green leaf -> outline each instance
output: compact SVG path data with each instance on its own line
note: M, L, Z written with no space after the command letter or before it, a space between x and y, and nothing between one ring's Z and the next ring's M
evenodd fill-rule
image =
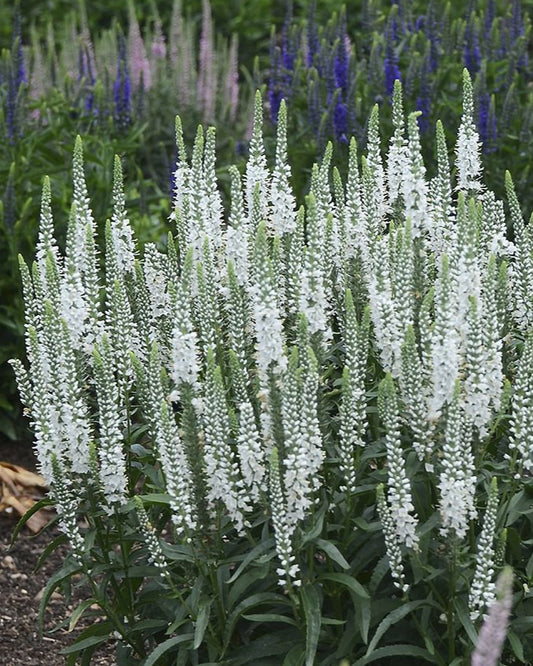
M256 546L248 553L231 578L226 581L226 584L230 584L234 582L240 575L245 568L255 559L263 553L269 550L274 548L275 544L273 537L263 541L262 541Z
M363 641L366 646L368 643L368 635L370 626L371 614L371 603L370 599L362 598L355 609L356 622L358 626Z
M325 573L319 575L319 580L328 580L340 583L356 594L360 598L370 599L370 596L366 589L353 577L344 573Z
M439 663L436 657L431 655L423 648L407 644L398 644L380 648L376 650L370 655L366 655L354 663L353 666L364 666L369 663L374 662L383 658L395 656L400 656L404 657L408 656L415 657L422 659L430 663Z
M344 569L349 569L350 565L349 564L336 546L332 543L328 541L321 539L316 539L315 544L323 551L335 562Z
M42 508L47 506L51 506L55 503L49 498L45 497L34 504L20 519L15 527L11 538L10 545L14 543L16 538L30 517L36 513ZM46 529L47 525L42 529Z
M161 548L166 559L170 561L183 561L193 563L196 561L196 556L193 550L190 546L177 544L170 544L161 540Z
M82 664L90 663L90 658L97 646L109 640L114 627L110 621L96 622L80 633L73 645L67 647L63 652L65 655L68 652L67 662L69 665L77 663L77 653L83 650ZM90 655L87 662L85 655Z
M476 645L478 637L473 623L470 617L469 611L465 600L461 599L456 599L455 604L455 609L458 618L470 639L472 645Z
M382 557L374 568L368 587L371 595L374 595L380 583L386 574L389 572L390 568L388 557L386 555Z
M142 666L154 666L159 658L176 646L184 642L194 639L194 634L190 633L189 633L169 638L157 646L143 662L141 662Z
M50 554L63 544L68 542L68 538L66 534L62 533L59 535L49 543L40 555L37 561L33 570L34 573L38 571L42 565L46 560Z
M421 537L428 533L435 527L440 524L441 518L440 514L438 512L434 512L426 522L422 524L418 530L419 537Z
M530 509L530 501L528 501L525 495L524 490L521 490L513 496L508 506L507 510L507 514L505 522L505 527L506 527L514 523L517 518L525 511L526 507Z
M524 655L523 647L521 642L517 635L511 629L507 633L507 637L509 640L510 645L514 654L518 660L522 663L526 663Z
M162 493L149 493L151 494L142 495L140 496L144 504L158 504L169 505L171 500L170 495Z
M200 602L200 607L196 621L194 636L193 649L198 649L202 643L209 620L212 600L205 599Z
M300 666L304 663L305 657L305 647L302 645L295 645L289 652L286 656L283 662L282 666Z
M347 621L345 620L341 620L334 618L322 617L322 618L321 622L324 627L324 625L337 626L341 626L345 625Z
M282 603L289 606L290 602L283 596L275 593L261 592L262 593L257 593L239 603L227 619L224 635L224 644L226 648L229 645L234 628L239 618L244 612L253 607L265 603Z
M94 598L90 598L81 602L70 616L68 632L72 632L81 616L83 615L84 611L98 601Z
M133 626L129 627L130 634L141 633L146 632L153 629L156 630L162 630L168 628L168 622L164 619L148 619L136 621Z
M81 566L72 560L63 566L59 571L52 575L45 587L43 593L39 606L38 617L39 630L42 634L44 622L44 613L50 596L63 580L70 578L72 575L81 571Z
M306 643L305 662L306 666L313 666L318 646L319 637L321 626L321 598L315 586L311 585L302 585L300 592L306 620Z
M525 571L528 578L530 581L533 577L533 552L526 565Z
M77 641L71 645L61 650L61 654L67 655L79 652L89 647L95 646L105 642L109 640L110 634L105 634L107 635L94 636L86 638L82 640Z
M365 657L368 657L375 649L379 641L390 627L418 608L428 603L426 600L418 600L405 603L389 613L380 623L368 647Z
M262 636L254 641L240 647L232 652L231 659L231 666L241 666L248 665L253 666L274 664L278 666L284 656L288 654L295 645L301 645L301 636L294 628L279 631ZM279 659L262 662L262 658L274 656L272 655L280 655Z
M314 517L315 518L315 522L310 531L304 534L303 533L301 544L304 545L309 542L315 540L321 534L323 527L324 519L327 507L327 503L323 503L320 509Z
M271 613L266 613L262 614L251 614L241 615L244 619L255 622L277 622L289 624L296 627L298 626L294 619L283 615Z
M258 582L266 577L270 571L269 561L259 565L256 561L250 570L239 577L237 581L231 585L229 592L227 595L227 611L230 612L234 607L243 597L248 588L254 586L257 588ZM274 557L275 552L271 553Z

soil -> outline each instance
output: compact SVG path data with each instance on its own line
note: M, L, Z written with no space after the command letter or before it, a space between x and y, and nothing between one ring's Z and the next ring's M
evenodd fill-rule
M90 620L81 620L73 632L68 633L68 626L55 629L65 620L83 597L83 590L75 591L67 604L63 596L55 592L45 612L44 631L40 636L37 617L40 597L49 578L59 567L68 550L68 546L62 546L50 556L38 571L34 571L37 562L44 549L59 532L55 527L52 532L46 530L35 536L25 527L11 547L11 537L18 518L4 511L0 513L0 587L2 603L0 609L0 665L5 666L59 666L67 663L67 658L60 651L69 646L80 631L88 626ZM35 460L30 444L0 442L0 461L8 462L35 471ZM110 640L95 653L91 661L92 666L110 666L115 664L113 640Z

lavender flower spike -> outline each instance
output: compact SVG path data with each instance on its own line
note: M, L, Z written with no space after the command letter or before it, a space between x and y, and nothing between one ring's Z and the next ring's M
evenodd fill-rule
M506 567L499 576L496 585L496 599L491 605L485 620L481 628L475 650L472 656L471 666L497 666L505 638L512 601L512 587L513 575L511 567Z
M129 3L129 31L128 35L129 61L132 87L136 90L142 84L144 90L148 90L151 85L151 75L149 63L144 42L142 37L133 2Z
M197 84L197 97L198 105L202 112L204 122L209 122L213 120L214 116L216 100L216 74L214 58L213 30L211 8L209 0L203 0L202 5L202 28L200 42L199 67L199 74Z

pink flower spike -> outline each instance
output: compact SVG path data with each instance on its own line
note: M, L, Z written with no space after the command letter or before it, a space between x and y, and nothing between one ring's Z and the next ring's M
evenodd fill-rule
M166 55L166 43L162 28L161 20L158 18L155 22L154 34L152 40L151 50L152 56L156 59L164 59Z
M131 82L134 90L138 88L142 77L144 90L148 90L151 85L151 76L149 64L143 39L142 38L133 3L129 5L129 28L128 41L130 70Z
M228 65L226 74L224 90L226 103L229 110L229 117L230 121L234 121L236 117L239 90L238 85L238 39L237 35L233 35L231 41L228 59Z
M203 113L203 120L206 122L213 120L216 97L216 84L215 69L213 53L213 31L211 11L209 0L203 0L202 7L203 13L199 60L199 73L197 85L197 99L199 108Z
M475 650L472 656L471 666L497 666L505 639L512 602L512 587L513 575L511 567L506 567L499 576L496 585L496 598L490 606L488 613L481 628Z

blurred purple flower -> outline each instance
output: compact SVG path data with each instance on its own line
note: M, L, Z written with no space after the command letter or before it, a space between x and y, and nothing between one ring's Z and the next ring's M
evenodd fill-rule
M238 156L248 158L249 152L249 141L240 140L236 142L235 147L235 151Z
M11 56L8 62L6 74L7 84L6 107L5 118L9 144L15 143L16 138L22 134L22 129L19 122L19 104L21 87L27 80L22 41L20 19L20 13L17 6L13 20L13 28L11 50Z
M78 80L82 83L86 92L84 101L85 111L97 115L97 110L93 108L94 106L94 86L96 81L91 62L89 46L80 40L78 61L79 71L79 76Z
M340 16L337 32L337 45L335 50L334 67L334 73L335 87L341 89L342 93L346 94L349 83L349 50L347 54L346 41L347 37L346 30L346 21L344 12Z
M440 54L439 53L439 47L441 40L441 30L437 17L437 10L435 0L431 0L428 6L425 27L425 33L429 41L430 46L429 61L429 72L434 73L438 68Z
M510 32L512 42L514 43L520 36L524 34L524 26L522 13L521 0L513 0L511 13Z
M292 9L292 1L287 2L287 10L283 25L281 39L281 63L284 69L290 72L293 72L296 59L297 44L295 44L294 35L293 31L291 30L293 18Z
M165 37L162 30L162 25L161 21L158 17L155 22L153 38L152 39L151 50L152 56L156 59L165 59L167 50Z
M420 15L416 18L415 25L415 32L425 31L426 21L426 16L424 15Z
M392 96L394 85L394 81L397 79L402 80L401 73L398 64L398 57L396 53L396 44L393 35L392 21L388 21L385 33L385 54L384 63L385 85L386 91L389 96Z
M272 124L276 125L278 117L280 104L283 98L282 92L278 89L271 88L268 92L269 105L270 109L271 120Z
M333 126L336 140L340 143L347 144L348 140L347 107L339 98L335 106L333 114Z
M477 25L473 15L468 20L465 32L464 45L464 49L463 53L464 57L464 64L472 76L479 71L481 61L481 55L479 43L479 37Z
M146 50L135 11L133 3L131 3L129 13L129 25L128 42L129 52L128 56L132 86L135 91L140 86L142 80L142 85L146 90L150 88L151 82L151 76L149 62L147 57Z
M312 128L316 135L319 130L321 119L321 107L318 76L317 70L313 68L308 76L307 97L308 120Z
M204 122L212 122L214 118L216 99L216 80L214 56L213 30L211 8L209 0L203 0L202 5L202 28L200 42L199 69L199 73L197 85L197 99L199 107L203 113L203 118Z
M125 128L131 123L131 91L126 49L126 41L121 31L118 36L118 47L117 74L113 89L114 97L114 120L118 127Z
M21 28L21 18L18 5L14 15L13 23L12 44L12 59L14 67L15 83L17 90L23 82L27 82L27 77L24 59L23 46Z
M496 150L497 134L496 114L495 113L494 100L489 93L485 91L479 94L478 101L478 130L482 144L482 148L484 153L488 154Z
M489 133L488 129L489 123L490 96L487 92L483 92L478 97L478 123L477 123L479 135L484 149L487 143Z
M320 49L318 35L318 31L316 23L316 0L312 0L309 4L309 8L307 16L307 66L310 68L315 66L315 55L319 53Z
M495 4L494 0L488 0L485 11L484 20L485 35L485 39L488 40L492 29L492 25L494 21L495 15Z
M271 124L276 125L280 104L283 96L281 89L282 84L281 75L281 49L274 43L275 36L273 32L270 47L270 70L268 78L268 89L267 94L269 105Z
M228 64L224 84L225 103L229 110L229 117L230 121L234 121L236 117L239 93L238 76L238 38L235 33L231 39L230 49L228 57Z

